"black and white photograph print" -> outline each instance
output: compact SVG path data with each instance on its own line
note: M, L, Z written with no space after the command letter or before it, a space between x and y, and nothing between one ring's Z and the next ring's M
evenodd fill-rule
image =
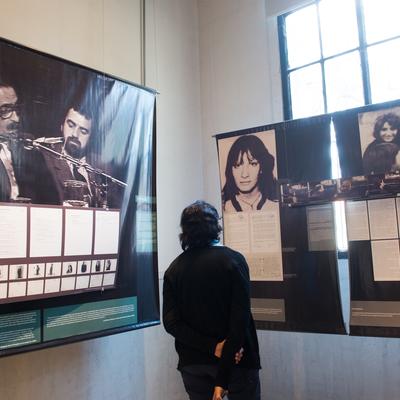
M310 195L310 187L308 182L301 183L297 183L293 184L286 183L280 185L281 197L281 201L283 204L290 205L302 204L307 203Z
M335 179L327 179L314 183L310 183L310 202L317 201L327 201L329 202L335 200L337 195L338 189L338 181Z
M115 272L117 268L117 259L113 258L114 259L106 259L104 263L104 271L107 272Z
M390 172L385 174L382 182L381 185L383 191L392 195L396 195L397 196L400 192L400 171L396 170L398 171Z
M39 204L64 205L79 207L110 208L121 209L125 195L134 190L133 175L133 164L141 159L141 155L149 150L144 142L137 146L136 141L131 139L152 128L154 95L138 89L132 85L85 68L23 47L0 39L0 143L12 157L6 168L13 173L5 174L1 168L0 201ZM0 162L4 168L4 156ZM143 110L146 114L138 115Z
M340 179L339 187L338 192L338 199L342 200L351 199L362 199L366 197L368 193L369 185L368 180L368 176L361 175L363 176L356 176L348 178L344 178Z
M46 277L56 277L61 275L61 263L59 262L49 262L47 263L46 264Z
M359 129L360 135L361 150L364 174L368 175L372 175L399 170L400 166L400 157L399 153L400 145L400 107L393 107L395 108L384 109L376 111L372 111L358 114Z
M63 275L71 275L76 274L77 262L75 261L71 261L69 262L63 262Z
M28 269L28 278L32 278L36 279L37 278L41 278L45 276L45 264L43 263L36 263L34 264L29 264Z
M94 273L98 273L103 271L104 264L104 260L92 260L92 267L91 272Z
M83 260L78 262L78 268L77 273L80 274L89 274L90 272L90 270L91 262L87 260Z
M9 280L19 280L26 279L27 275L27 265L25 264L13 264L15 265L10 265L10 271Z
M218 144L223 211L227 213L246 211L254 211L265 210L271 202L277 201L277 172L276 153L275 130L266 131L250 134L219 139Z
M306 182L291 184L286 183L280 185L281 199L282 204L292 206L296 205L319 204L336 200L338 195L338 180L334 179L327 179L313 182Z
M393 172L389 172L382 174L376 174L361 176L356 176L349 178L341 178L340 180L337 198L339 200L356 200L391 197L396 196L400 193L400 171L395 171Z

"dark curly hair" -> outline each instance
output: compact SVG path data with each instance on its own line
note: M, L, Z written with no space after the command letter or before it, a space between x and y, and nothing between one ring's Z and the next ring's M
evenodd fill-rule
M363 162L364 172L368 174L377 174L386 172L391 171L396 163L396 156L399 151L399 147L396 143L391 142L387 143L379 143L374 146L370 148L368 152L366 151L363 158Z
M385 123L387 122L392 129L396 129L397 133L393 141L394 142L398 143L399 141L400 118L397 114L393 113L387 113L382 115L381 115L376 119L373 132L373 136L378 140L381 141L380 134L381 131Z
M276 181L273 175L274 162L275 162L274 158L269 152L262 140L252 134L239 137L233 144L228 154L225 172L226 182L222 192L223 201L224 205L229 200L235 203L235 195L240 192L235 182L232 170L235 165L243 161L243 155L246 154L250 158L257 160L260 165L260 170L257 184L262 196L261 200L257 208L261 209L267 199L272 200L276 200L277 196L276 191Z
M182 232L179 236L182 249L187 250L194 248L201 248L209 246L213 242L219 240L219 235L222 229L219 223L219 216L217 210L210 204L204 201L197 201L188 206L182 211L180 224L181 226Z

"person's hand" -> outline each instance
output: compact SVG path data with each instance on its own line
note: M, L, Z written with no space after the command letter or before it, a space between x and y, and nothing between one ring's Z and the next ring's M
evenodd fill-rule
M217 344L215 349L214 354L217 358L221 358L223 348L226 340L224 340L218 343Z
M222 342L217 343L214 353L214 354L217 358L221 358L222 354L222 351L226 340L220 341ZM238 364L241 360L243 356L244 349L242 348L237 352L235 354L235 364Z
M243 356L244 350L242 347L238 352L235 353L235 364L239 364L239 363L241 360Z
M227 393L228 392L221 387L217 386L214 389L213 397L212 400L222 400Z

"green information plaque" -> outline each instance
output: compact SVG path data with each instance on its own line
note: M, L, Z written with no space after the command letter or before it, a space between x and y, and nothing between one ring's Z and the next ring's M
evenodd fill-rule
M126 298L103 301L71 306L67 306L45 309L44 312L43 341L49 341L114 328L125 326L137 323L137 297L128 297Z
M30 311L0 315L0 350L40 343L41 324L40 311L35 309L34 311Z

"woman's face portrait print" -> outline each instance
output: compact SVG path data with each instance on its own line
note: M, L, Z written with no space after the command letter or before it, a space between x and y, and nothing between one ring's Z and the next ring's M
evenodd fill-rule
M398 131L397 128L393 127L388 123L390 122L385 122L381 129L379 133L379 135L382 141L387 143L392 142L395 138L397 134Z
M243 193L249 193L257 187L260 170L260 165L258 160L254 159L248 151L239 155L237 162L233 165L232 169L232 173L234 178L235 183L239 191Z

